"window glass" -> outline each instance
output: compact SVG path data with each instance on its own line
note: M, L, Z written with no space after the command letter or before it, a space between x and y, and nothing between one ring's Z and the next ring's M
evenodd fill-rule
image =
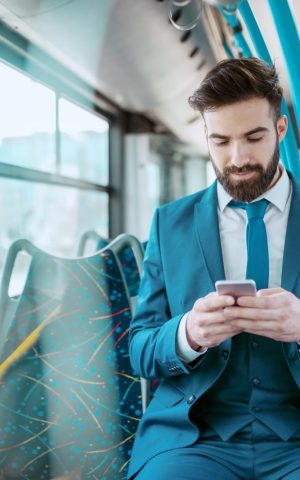
M35 81L16 70L0 62L0 76L1 80L0 99L1 110L0 129L0 161L6 163L49 172L55 172L55 95L54 91Z
M65 257L72 257L77 255L77 248L81 235L88 230L95 230L104 237L108 237L108 194L101 192L81 190L75 188L35 183L4 178L0 178L0 199L1 204L0 215L1 228L0 245L0 268L3 269L4 259L7 251L12 242L20 238L25 238L30 240L38 247L52 254ZM22 270L15 273L17 283L14 293L18 293L18 276L22 276Z
M108 138L109 126L108 122L99 116L88 111L72 103L62 97L59 101L59 129L61 133L61 158L60 173L65 176L78 178L95 183L104 185L108 185Z
M109 124L105 119L61 97L57 103L56 92L6 64L0 62L0 76L1 80L0 99L1 110L0 125L0 162L44 172L75 178L97 184L108 185L109 162L108 147ZM0 274L3 269L5 255L12 242L20 238L28 239L36 246L49 253L64 257L76 257L80 237L87 231L95 231L104 238L108 238L108 193L83 188L71 187L0 177L0 194L1 202L0 217L1 225L0 248ZM21 255L14 269L14 278L10 285L11 295L20 293L28 265L28 259Z

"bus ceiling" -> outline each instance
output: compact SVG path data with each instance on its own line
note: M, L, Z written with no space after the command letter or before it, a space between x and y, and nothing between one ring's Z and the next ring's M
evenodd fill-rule
M120 108L132 112L142 113L157 124L157 131L169 130L182 140L196 145L200 153L206 153L206 146L201 119L192 112L187 102L187 98L199 84L206 73L216 62L231 55L237 56L241 53L235 43L233 30L218 8L222 4L239 2L219 0L88 0L19 0L0 0L0 20L29 40L28 54L37 46L67 67L94 89L107 97ZM281 74L287 100L290 104L288 82L284 60L268 3L260 0L249 0L249 4L256 18L270 53ZM295 19L300 18L300 1L288 0ZM241 28L251 49L255 52L248 32L240 17ZM192 25L194 18L198 19L192 29L185 29L184 25Z

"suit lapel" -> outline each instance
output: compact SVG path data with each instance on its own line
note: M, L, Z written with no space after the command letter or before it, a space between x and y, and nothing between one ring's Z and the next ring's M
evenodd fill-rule
M217 211L217 182L213 182L215 183L209 188L206 191L200 202L195 205L194 218L194 227L197 240L200 246L204 263L207 271L208 279L211 287L209 291L214 291L215 287L214 284L216 280L220 280L225 278L219 230L219 227Z
M195 205L194 220L194 228L197 241L201 249L203 260L207 273L207 280L210 284L210 289L214 291L214 284L216 280L224 279L225 277L222 254L219 230L217 211L217 194L216 181L212 186L207 189L200 202ZM283 258L282 281L281 280L282 287L289 291L293 290L296 280L300 272L299 264L296 260L299 256L300 220L299 222L300 202L300 183L292 177L292 183L293 189L285 242Z
M296 280L299 274L299 249L300 227L299 215L300 209L300 183L296 181L292 177L292 185L293 189L290 209L287 227L283 259L282 279L281 284L284 289L291 291L293 290Z

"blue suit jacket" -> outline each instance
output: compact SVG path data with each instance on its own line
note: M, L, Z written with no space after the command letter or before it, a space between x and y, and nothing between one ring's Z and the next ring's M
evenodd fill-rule
M191 366L187 366L176 354L176 333L180 320L185 313L191 309L196 299L214 291L214 281L224 278L224 273L217 214L217 196L216 181L211 187L195 194L181 199L159 208L155 214L144 262L144 270L136 313L131 325L130 334L130 356L134 370L142 377L162 380L139 425L129 469L129 477L138 471L147 460L159 453L170 449L187 446L195 442L199 434L199 429L189 420L189 412L193 405L214 383L226 367L231 347L231 339L227 340L217 347L212 348ZM300 220L300 184L292 178L293 193L286 235L282 276L282 287L293 292L300 298ZM283 344L285 356L293 377L300 388L300 359L297 342Z

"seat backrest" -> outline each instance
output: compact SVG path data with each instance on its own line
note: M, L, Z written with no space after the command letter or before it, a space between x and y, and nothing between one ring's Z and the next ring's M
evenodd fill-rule
M113 251L126 280L132 313L134 312L138 295L139 286L141 277L144 252L148 242L141 243L135 236L128 234L121 234L113 240L109 242L101 237L96 231L87 231L80 240L78 252L81 256L84 252L88 241L91 240L97 245L99 249L107 248ZM157 386L157 381L155 380L149 381L141 377L142 408L144 413Z
M128 290L128 294L130 298L132 312L134 312L136 302L139 288L140 279L142 272L142 268L144 252L142 244L139 241L135 236L128 234L121 234L110 242L106 248L114 252L115 256L120 268L123 272Z
M124 273L130 297L131 307L132 313L134 313L137 299L138 291L142 270L144 251L143 246L135 236L128 234L121 234L106 246L113 251L116 256L116 260L120 262L120 267ZM153 383L146 379L140 377L142 404L142 411L144 413L156 388L156 382ZM132 287L130 290L130 284Z
M130 297L134 299L138 294L143 256L144 254L144 245L135 236L128 234L121 234L112 240L103 238L99 233L91 229L83 234L80 240L78 248L78 256L84 255L87 249L89 242L92 242L96 249L99 250L111 245L120 263L120 267L124 275Z
M84 232L79 241L77 252L78 257L85 256L100 250L108 245L109 241L109 240L100 235L96 230L89 230L85 232ZM91 242L93 246L91 250L89 243L90 244Z
M31 264L24 289L17 302L13 316L0 329L0 334L6 334L0 353L0 469L5 479L28 478L44 480L68 474L72 478L119 480L125 478L134 436L141 413L140 382L132 373L128 355L128 332L131 315L131 309L122 274L114 255L110 249L98 252L93 256L74 259L61 259L27 246L32 256ZM2 301L2 307L6 318L5 306L9 307L9 301Z

